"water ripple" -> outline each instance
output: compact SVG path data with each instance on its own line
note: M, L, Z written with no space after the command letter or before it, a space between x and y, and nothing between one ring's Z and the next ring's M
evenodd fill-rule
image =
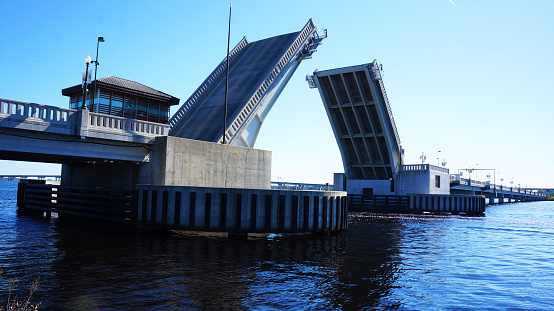
M269 239L233 240L177 235L128 234L120 232L108 232L103 228L94 231L62 225L55 219L48 221L16 215L15 203L16 183L0 182L0 264L5 270L4 282L17 275L23 285L40 276L41 284L35 298L43 303L44 309L129 310L143 309L162 310L487 310L550 310L554 304L554 225L554 202L542 202L489 207L484 217L413 215L379 215L363 213L350 214L348 230L328 236L276 236ZM0 287L0 297L5 297L6 289Z

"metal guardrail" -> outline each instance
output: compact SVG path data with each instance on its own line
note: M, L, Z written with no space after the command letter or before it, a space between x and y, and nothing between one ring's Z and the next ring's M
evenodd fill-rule
M241 126L248 120L254 117L250 114L258 107L271 85L281 72L292 59L298 57L304 49L305 43L317 30L311 18L275 66L274 69L267 74L262 83L247 102L247 103L242 110L232 122L224 134L227 142L232 143L241 132ZM223 140L223 136L219 141L220 144Z
M226 63L227 57L225 57L221 63L212 72L195 91L171 118L168 123L171 128L180 121L187 113L190 109L203 94L217 79L221 74L226 72ZM232 61L249 43L247 37L243 37L242 39L229 54L229 61Z
M400 149L401 143L396 125L393 116L386 91L384 85L380 72L379 64L375 61L369 65L371 66L370 70L373 80L378 81L385 104L394 133L398 148Z
M271 182L271 189L278 190L278 189L287 190L308 190L329 191L333 191L333 185L323 184L307 184L301 183L281 182Z
M484 182L475 180L471 180L464 178L458 177L460 176L456 174L450 175L450 180L451 184L457 184L465 186L469 186L483 188L500 191L504 191L524 194L543 197L546 197L546 194L537 192L538 191L517 188L501 185L492 184L489 182Z

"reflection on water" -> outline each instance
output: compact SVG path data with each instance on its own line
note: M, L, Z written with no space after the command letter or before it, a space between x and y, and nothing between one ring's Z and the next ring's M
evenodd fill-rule
M0 182L0 261L5 273L4 282L15 276L20 277L22 286L40 276L40 287L34 301L41 301L45 310L61 309L86 310L186 309L209 310L293 309L298 310L374 310L487 309L494 310L517 309L547 310L554 302L549 293L554 289L554 212L554 203L532 203L489 208L486 217L461 217L352 214L347 230L331 235L280 236L266 239L235 240L172 234L146 233L125 233L99 228L93 230L60 224L56 219L44 220L15 215L15 183ZM2 286L0 295L5 295L6 288Z
M116 236L82 231L77 229L57 228L56 248L63 254L54 264L52 269L61 283L54 289L55 295L49 295L49 302L61 307L69 298L72 305L81 300L87 303L94 302L99 308L131 309L141 306L165 309L175 308L226 309L234 310L258 308L294 309L333 308L358 309L362 306L382 305L390 293L397 265L393 239L383 238L368 232L357 232L369 241L362 246L349 246L347 233L319 236L284 237L276 239L233 240L213 238L197 238L153 235L147 236ZM385 226L374 233L383 236L394 236ZM357 224L352 224L355 233Z

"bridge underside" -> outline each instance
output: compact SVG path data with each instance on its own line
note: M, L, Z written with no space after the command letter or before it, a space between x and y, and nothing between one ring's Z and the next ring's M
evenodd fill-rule
M92 138L87 137L84 140L77 136L71 136L60 134L4 128L0 128L0 159L7 160L65 164L90 163L141 163L148 160L147 156L152 146L147 144L135 143L129 143Z
M378 65L375 61L373 63L343 68L314 72L313 76L307 76L311 88L317 87L322 99L340 150L347 179L372 180L388 180L398 173L401 163L401 151L400 142L381 77Z

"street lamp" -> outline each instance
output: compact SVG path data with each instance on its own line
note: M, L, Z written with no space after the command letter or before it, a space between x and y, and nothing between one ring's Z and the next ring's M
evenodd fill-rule
M97 80L97 66L99 65L98 61L98 57L99 43L101 42L105 42L104 37L98 37L97 43L97 47L96 60L94 61L95 65L94 87L93 100L93 109L96 109L96 112L98 112L98 107L96 102Z
M509 190L513 191L513 180L510 181L511 187L511 189Z
M91 62L91 57L89 56L88 55L85 59L86 64L85 79L84 84L83 99L83 103L81 107L83 109L87 109L86 104L86 98L88 79L88 69Z

